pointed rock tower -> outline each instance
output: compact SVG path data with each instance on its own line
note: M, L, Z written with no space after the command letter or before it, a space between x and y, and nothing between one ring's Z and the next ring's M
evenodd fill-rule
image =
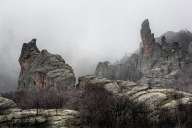
M140 34L141 32L141 37L143 45L143 55L147 57L150 57L152 55L155 42L154 34L152 33L151 32L150 26L149 24L149 20L147 19L145 20L144 20L142 24Z

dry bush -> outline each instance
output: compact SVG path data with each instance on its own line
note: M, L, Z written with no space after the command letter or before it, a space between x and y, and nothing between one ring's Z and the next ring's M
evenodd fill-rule
M39 108L52 109L64 108L78 110L79 108L81 92L81 90L74 89L70 89L63 91L59 91L55 89L45 90L47 89L43 89L37 91L25 90L13 92L7 93L2 94L2 96L6 98L11 99L17 104L19 108L26 109L36 108L39 109Z
M135 103L124 97L115 97L109 92L102 87L95 85L97 86L87 86L84 91L83 94L82 103L80 111L80 115L82 124L88 127L95 128L150 128L151 124L151 122L148 118L148 113L147 109L144 105Z
M186 105L181 104L177 106L176 109L171 112L170 111L166 109L162 109L160 113L158 127L161 128L191 128L192 126L192 105L188 104L189 105Z

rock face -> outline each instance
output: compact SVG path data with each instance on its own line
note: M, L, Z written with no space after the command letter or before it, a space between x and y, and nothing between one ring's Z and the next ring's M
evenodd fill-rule
M125 63L112 64L109 62L99 62L99 63L96 68L95 74L97 77L101 77L116 80L129 80L136 81L142 77L142 72L141 74L140 68L138 68L140 64L139 60L139 56L137 54L133 54L129 57L128 61L124 62Z
M33 88L46 88L55 87L58 89L64 89L73 87L75 84L75 76L72 67L67 64L63 58L59 55L52 54L45 50L40 51L37 47L36 44L36 39L34 39L28 43L24 43L22 49L19 61L21 68L18 84L18 89Z
M52 109L46 110L39 110L39 111L38 115L35 109L25 110L18 109L15 103L12 101L8 99L0 97L0 128L22 128L20 127L27 128L41 128L39 127L45 128L43 127L50 128L79 128L80 126L80 121L79 112L72 110L70 110L58 109L56 114L56 110Z
M117 64L112 64L108 63L107 65L104 63L100 62L97 67L95 73L96 77L102 77L110 79L119 80L117 79L124 80L139 81L142 83L148 84L156 86L170 86L180 88L186 88L185 85L190 87L192 73L188 73L192 71L192 42L192 34L188 31L172 32L168 32L159 37L155 38L153 33L152 33L150 28L149 21L145 20L142 24L140 34L141 32L141 46L138 51L129 56L125 62L121 62ZM183 85L185 86L178 85L178 83ZM183 84L182 81L186 81Z
M80 88L84 88L87 86L99 86L103 87L107 90L113 94L117 96L123 96L127 97L132 100L139 103L143 103L147 105L150 110L152 110L152 117L157 116L159 111L157 111L163 109L174 110L177 106L179 104L191 104L192 102L192 94L181 91L177 91L173 89L168 89L161 87L151 87L148 85L143 85L133 82L129 81L115 80L111 80L104 78L98 78L94 76L85 76L79 78L79 86Z
M147 83L152 85L174 87L187 90L189 91L187 86L190 86L191 81L187 80L191 78L191 73L188 73L192 71L192 55L190 52L190 46L192 39L192 33L191 33L187 31L181 31L176 33L172 32L168 32L162 35L162 36L158 38L157 37L155 43L154 41L155 47L153 47L153 52L151 58L146 58L145 55L145 47L142 47L143 51L140 52L140 56L142 56L141 63L141 71L143 75L142 79L139 81L142 83ZM185 71L187 67L188 71ZM144 41L142 41L143 43L144 45Z

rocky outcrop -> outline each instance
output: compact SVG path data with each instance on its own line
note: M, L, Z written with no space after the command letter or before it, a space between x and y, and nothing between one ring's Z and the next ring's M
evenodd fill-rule
M159 37L155 38L153 33L152 33L150 28L149 21L145 20L142 24L140 34L141 32L141 46L138 51L134 53L128 57L126 62L121 62L117 64L110 64L104 66L104 63L100 62L96 69L95 75L98 77L102 77L115 80L124 80L139 81L146 84L157 86L165 86L181 88L186 88L185 85L190 86L191 81L188 79L191 79L192 73L188 73L192 71L192 54L191 49L192 43L192 33L188 31L172 32L168 32ZM181 81L187 81L182 83ZM181 84L182 85L178 85L178 83Z
M99 86L103 87L110 92L116 96L124 96L138 103L144 103L151 111L152 109L152 115L151 115L154 119L154 116L158 116L158 112L160 112L160 110L164 109L172 111L172 110L176 109L177 105L182 104L184 105L192 103L192 94L181 91L177 91L173 89L168 89L161 87L150 87L149 85L141 84L129 81L115 80L111 80L104 78L98 78L94 76L85 76L79 78L79 87L83 89L87 86Z
M136 81L141 79L143 72L144 72L150 68L153 62L155 62L159 57L161 53L160 51L160 47L159 43L156 43L155 40L154 35L151 31L150 27L149 22L150 21L146 20L142 23L140 32L141 36L142 43L141 44L141 48L136 52L129 56L128 57L124 62L121 61L117 64L110 64L110 66L106 66L105 63L106 62L99 62L96 69L95 74L98 77L103 77L105 78L119 80L117 79L124 80L131 80ZM113 69L112 71L109 69ZM106 70L107 71L109 72L106 73ZM110 76L108 75L106 74L110 74Z
M1 111L11 108L15 108L16 106L16 104L11 100L1 97L0 98L0 109Z
M138 60L139 60L139 56L137 54L133 54L129 57L128 61L123 62L125 63L112 64L109 62L99 62L99 64L97 65L95 73L97 77L101 77L116 80L129 80L136 81L142 77L142 75L140 69L138 68L140 63Z
M111 62L105 61L107 62L102 62L98 63L95 73L96 73L98 77L103 77L111 79L114 79L114 75L115 67L114 66L109 63Z
M0 97L0 128L22 128L20 127L27 128L35 128L39 127L54 128L78 128L80 127L80 123L79 112L72 110L59 109L56 111L55 109L43 110L44 109L38 110L38 115L36 109L24 110L17 108L16 104L12 101L8 99Z
M157 38L155 44L157 44L161 47L158 47L154 48L154 50L153 57L149 59L143 58L141 59L142 63L141 63L143 78L139 81L142 83L147 83L151 85L162 86L162 85L170 87L170 86L189 91L187 87L188 86L190 86L190 82L186 79L191 79L191 73L188 73L192 71L192 55L189 50L190 44L192 40L192 35L190 32L186 31L181 31L176 33L170 32L163 34L161 37ZM187 69L189 71L186 71L186 67ZM181 77L185 76L185 78Z
M58 89L64 89L73 87L75 84L75 76L72 67L66 63L64 59L59 55L49 53L46 49L41 51L37 48L36 43L36 39L34 39L28 43L24 43L22 49L19 61L21 68L18 84L18 89L33 88L46 88L55 87Z

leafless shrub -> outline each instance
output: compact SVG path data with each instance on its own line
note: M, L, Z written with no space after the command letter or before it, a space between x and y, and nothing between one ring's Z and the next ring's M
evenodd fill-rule
M171 112L167 109L162 109L160 113L158 126L161 128L191 128L192 126L192 105L188 104L189 105L180 104L175 108L176 109Z
M116 97L112 95L112 94L101 87L96 85L97 86L87 86L84 91L84 95L82 99L82 103L80 111L81 122L85 125L92 128L142 128L150 128L150 124L151 124L150 120L148 118L148 112L145 106L144 105L135 103L124 97Z
M47 89L44 89L40 90L33 91L29 90L25 90L13 92L7 93L2 94L2 96L13 100L18 106L19 107L23 109L27 109L36 108L38 114L38 109L42 108L49 109L53 109L64 108L77 110L79 109L78 105L80 101L81 91L76 89L71 89L63 91L59 91L55 89L45 90Z

